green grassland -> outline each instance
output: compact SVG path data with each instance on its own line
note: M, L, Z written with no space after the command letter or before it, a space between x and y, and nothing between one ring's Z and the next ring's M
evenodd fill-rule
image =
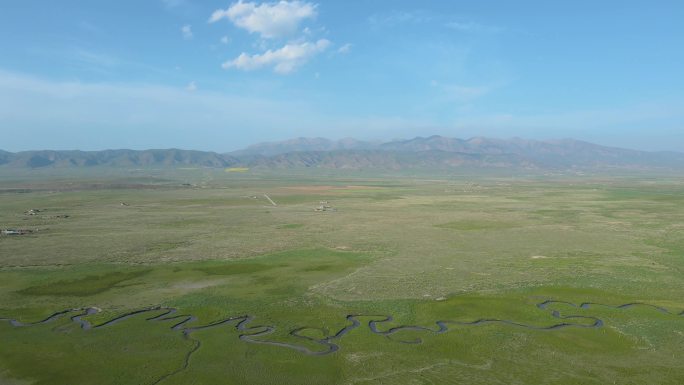
M356 172L330 174L320 170L274 175L256 169L233 173L208 169L147 170L93 169L19 171L0 168L0 229L33 229L33 234L0 237L0 317L28 324L44 320L56 312L74 309L48 322L19 327L0 319L0 384L612 384L684 384L684 204L684 178L677 175L446 175L378 175ZM85 330L73 318L88 307L98 309L83 317L93 328ZM162 319L166 308L192 318L173 330L184 318ZM137 310L145 311L112 324L108 320ZM335 211L314 211L325 200ZM445 321L449 331L440 333L438 321ZM548 329L567 322L571 326ZM562 301L540 306L546 300Z

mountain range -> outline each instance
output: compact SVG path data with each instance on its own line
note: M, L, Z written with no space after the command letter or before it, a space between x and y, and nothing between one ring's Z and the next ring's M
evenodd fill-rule
M684 169L684 153L672 152L650 152L608 147L571 139L548 141L527 140L518 138L508 139L476 138L462 139L439 136L431 136L385 142L371 142L352 139L331 140L323 138L299 138L278 142L259 143L238 151L223 153L174 149L152 150L56 151L51 150L27 151L12 153L0 150L0 167L36 168L53 167L86 167L101 166L124 167L177 167L186 166L219 168L230 167L271 168L302 168L311 167L337 169L372 169L391 170L414 169L449 169L461 167L480 168L503 168L548 170L629 168L634 169Z

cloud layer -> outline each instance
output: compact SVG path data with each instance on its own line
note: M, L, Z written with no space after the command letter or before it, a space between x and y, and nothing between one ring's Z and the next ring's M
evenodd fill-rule
M296 44L288 44L276 50L269 50L261 54L255 54L251 55L244 52L233 60L223 63L222 67L225 69L234 68L242 70L253 70L265 67L272 67L276 73L285 74L290 73L303 64L315 55L324 51L329 47L330 43L327 39L319 39L316 43L307 42Z
M271 48L261 53L251 53L243 52L238 56L221 64L224 69L235 69L249 71L264 68L272 68L277 74L289 74L316 55L326 50L332 43L328 40L323 38L313 41L311 29L307 27L300 31L300 26L306 19L314 19L317 15L317 4L298 0L260 3L239 1L224 9L219 9L213 12L208 21L213 24L225 18L236 27L259 35L260 40L256 45L263 47L274 47L265 40L277 39L289 42L278 48ZM340 53L348 53L351 45L345 45Z
M297 32L299 26L303 20L315 18L317 14L315 4L299 1L282 1L271 3L263 3L259 5L253 2L244 2L241 0L233 4L227 9L220 9L215 11L209 19L209 23L213 23L223 19L227 19L235 25L252 33L258 33L261 38L268 39L279 38L292 35Z
M298 130L310 125L311 132L315 132L313 127L320 127L321 117L305 103L297 101L202 90L195 81L173 87L167 85L49 80L0 70L0 132L5 137L0 148L13 151L46 148L54 149L161 148L179 147L224 151L245 146L265 138L275 126L285 137L299 134ZM301 115L311 117L312 123L301 124Z

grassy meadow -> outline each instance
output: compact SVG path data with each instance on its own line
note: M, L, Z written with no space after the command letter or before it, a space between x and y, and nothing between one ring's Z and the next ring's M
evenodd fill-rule
M684 178L677 175L528 175L464 174L379 176L368 173L291 172L278 175L252 170L175 169L170 170L77 169L60 171L0 169L0 228L33 230L29 235L0 235L0 376L2 385L166 384L683 384L684 376ZM85 331L74 319L84 308L96 308L98 312L83 316L93 327L135 310L149 310L114 323ZM153 319L169 307L194 318L174 329L183 319ZM76 309L45 323L36 323L67 309ZM350 314L360 323L338 338L335 334L353 325ZM449 331L438 333L438 321L445 321ZM548 300L561 301L542 308L536 305ZM8 320L37 324L18 327ZM240 316L253 317L242 325Z

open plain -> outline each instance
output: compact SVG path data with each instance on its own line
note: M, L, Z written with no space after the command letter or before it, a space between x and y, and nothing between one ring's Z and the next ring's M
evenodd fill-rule
M684 382L684 179L679 175L628 174L619 176L594 175L408 174L385 175L337 170L280 173L202 168L136 170L107 168L12 170L0 169L0 229L29 231L0 235L0 383L5 384L461 384L680 384Z

